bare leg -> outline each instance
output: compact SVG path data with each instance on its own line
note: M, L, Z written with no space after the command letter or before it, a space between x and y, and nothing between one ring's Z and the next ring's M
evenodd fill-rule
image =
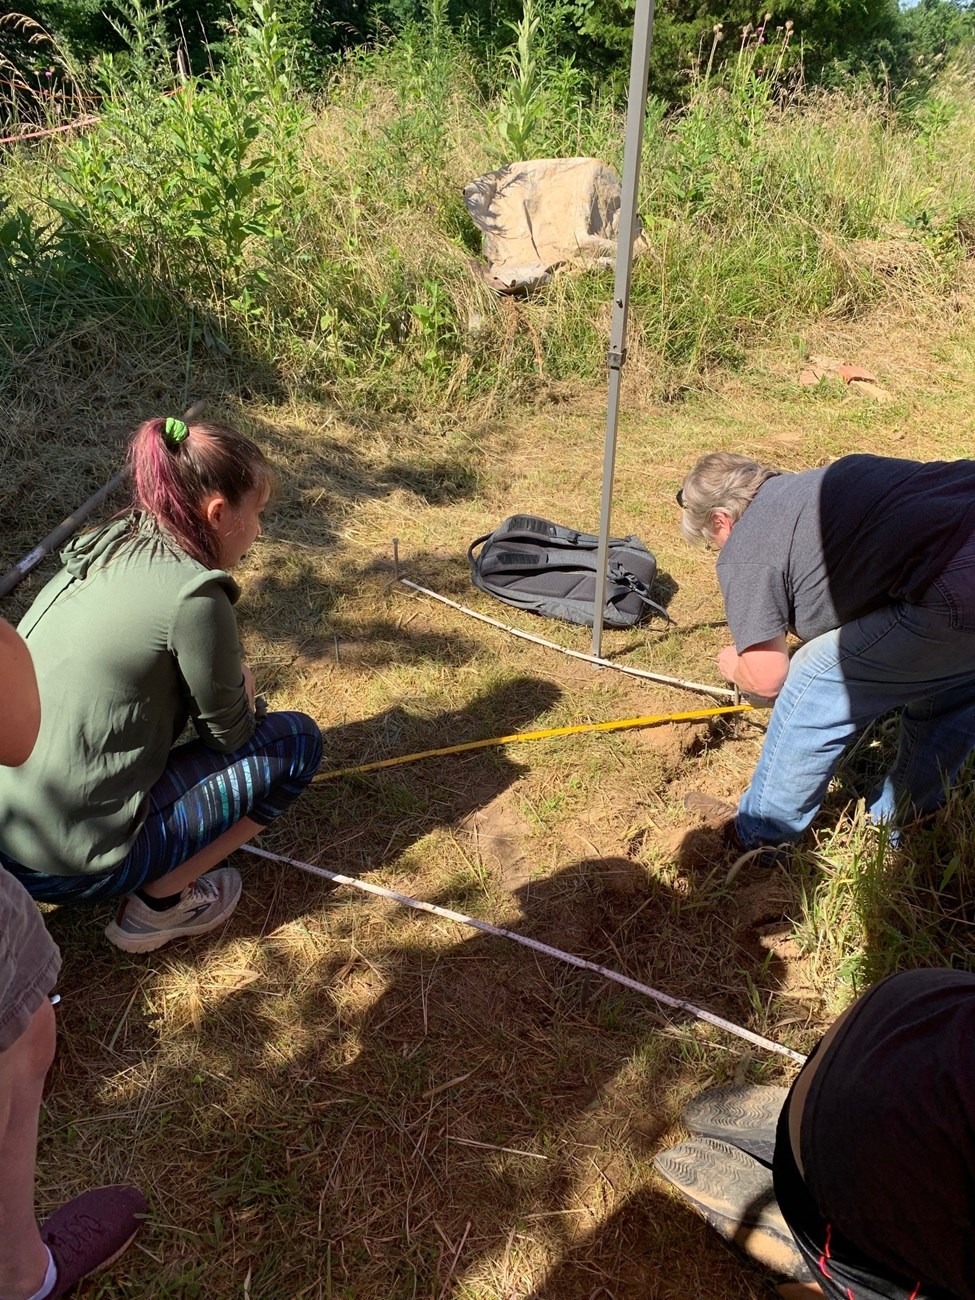
M40 1238L34 1207L34 1184L39 1112L45 1078L55 1054L55 1015L46 998L21 1037L0 1056L0 1242L0 1300L20 1300L35 1293L44 1281L48 1260L47 1252Z
M153 898L164 898L179 893L194 880L216 866L227 856L266 828L261 824L245 816L210 844L169 873L141 886L143 892Z

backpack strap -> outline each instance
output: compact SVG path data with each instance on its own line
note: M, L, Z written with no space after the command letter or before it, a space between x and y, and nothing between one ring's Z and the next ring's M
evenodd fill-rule
M481 545L494 535L492 533L487 533L475 539L468 548L467 556L469 564L473 567L475 563L474 554L473 554L477 547Z
M608 568L608 576L621 585L626 587L636 595L647 606L661 614L668 622L676 626L676 622L665 608L650 598L646 585L629 572L618 562L611 562Z
M677 623L664 607L651 599L635 587L632 590L641 600L646 605L656 611L665 618L668 623L677 626Z

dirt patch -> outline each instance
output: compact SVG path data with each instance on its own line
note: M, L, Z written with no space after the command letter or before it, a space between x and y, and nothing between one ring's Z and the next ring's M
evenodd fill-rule
M749 929L757 930L780 923L791 914L795 904L794 891L777 875L766 874L759 879L738 889L735 896L736 911L740 925Z
M733 901L739 941L743 950L753 961L764 962L772 958L779 973L780 992L792 997L805 996L814 1007L818 1001L810 979L809 963L796 938L794 920L801 912L794 883L778 871L755 867L760 876L737 890ZM785 1018L780 1024L806 1023L812 1009L803 1016Z
M619 807L604 807L593 811L593 815L582 824L567 830L562 836L567 852L580 859L602 860L606 863L621 863L623 868L633 872L633 864L625 839L625 829L635 814L636 800L632 805L622 798ZM609 875L617 874L615 866Z
M469 835L474 849L483 865L495 874L505 889L514 893L529 883L533 873L533 863L526 847L528 828L524 819L514 806L510 794L505 794L495 799L466 819L462 827Z
M635 729L633 733L633 742L638 749L649 751L658 756L666 767L675 767L700 744L707 732L707 724L698 726L678 723Z
M662 837L658 842L660 851L666 860L671 861L681 870L695 872L723 864L730 865L733 856L720 830L704 826L680 827Z
M600 860L597 870L597 878L602 888L609 893L624 897L631 897L645 889L647 885L647 875L644 869L626 858L616 857Z

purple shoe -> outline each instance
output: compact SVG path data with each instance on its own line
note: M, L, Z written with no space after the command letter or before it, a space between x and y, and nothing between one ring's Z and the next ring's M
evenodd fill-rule
M64 1296L82 1279L109 1266L124 1253L141 1227L141 1216L146 1214L148 1207L144 1196L138 1188L130 1185L113 1185L86 1191L57 1210L40 1228L41 1239L50 1251L57 1269L57 1280L48 1300Z

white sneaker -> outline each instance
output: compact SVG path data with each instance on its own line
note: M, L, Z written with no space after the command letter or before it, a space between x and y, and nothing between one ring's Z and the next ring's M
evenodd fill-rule
M113 944L126 951L139 953L152 951L178 937L204 934L222 925L236 908L242 889L242 880L239 872L233 867L220 867L203 875L184 889L178 902L164 911L155 911L133 894L123 900L115 917L105 929L105 935Z

